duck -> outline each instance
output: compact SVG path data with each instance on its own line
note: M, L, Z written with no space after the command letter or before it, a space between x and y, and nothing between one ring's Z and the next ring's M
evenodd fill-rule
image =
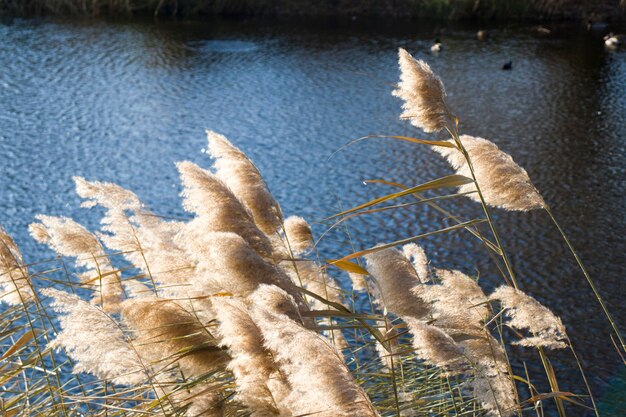
M431 46L430 50L435 53L440 52L443 48L443 46L440 40L437 38L436 40L435 38L435 43Z
M509 61L502 65L502 70L512 70L512 61Z
M479 30L476 35L477 39L480 41L486 40L489 36L489 33L485 30Z
M604 42L606 47L612 49L616 49L624 45L624 42L626 38L626 35L622 35L620 34L616 35L612 33L610 33L604 37Z
M532 28L532 30L533 32L539 35L544 36L550 35L552 32L551 30L545 27L541 26L536 26Z
M587 19L586 28L589 31L602 31L607 29L608 27L608 23L604 22L595 22L591 19Z

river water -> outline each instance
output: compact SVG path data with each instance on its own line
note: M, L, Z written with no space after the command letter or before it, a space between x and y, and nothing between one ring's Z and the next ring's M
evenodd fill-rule
M342 21L274 23L254 21L138 22L12 20L0 22L0 222L16 239L29 263L54 256L27 236L27 226L38 213L70 216L95 229L98 217L80 206L73 192L72 175L114 182L134 190L157 214L183 216L178 195L180 189L174 162L186 159L206 165L204 128L224 133L256 162L287 215L297 214L310 219L318 236L325 228L320 219L391 190L382 186L362 184L362 180L379 178L414 185L448 174L450 169L429 148L375 138L332 155L346 142L370 134L398 134L429 138L398 119L401 102L389 94L398 78L397 47L403 47L428 62L443 79L462 132L491 139L523 165L569 235L621 328L626 333L626 258L626 52L605 50L600 34L589 33L577 26L557 26L549 37L538 37L526 25L495 25L487 42L476 41L477 26L415 22ZM544 212L521 214L494 210L494 217L524 289L552 308L567 325L604 416L622 416L626 371L611 343L608 323L554 226ZM348 222L351 241L343 230L327 235L319 249L328 258L349 254L352 243L359 248L431 231L451 223L432 210L415 208ZM486 288L499 284L497 271L470 235L457 232L422 240L433 265L479 273ZM584 392L567 353L550 355L558 370L562 390ZM481 214L478 205L462 199L444 205L467 220ZM436 36L444 42L444 50L435 56L428 51ZM515 353L535 363L537 358L520 350ZM513 71L501 71L502 63L513 61ZM580 408L570 408L570 415L586 415Z

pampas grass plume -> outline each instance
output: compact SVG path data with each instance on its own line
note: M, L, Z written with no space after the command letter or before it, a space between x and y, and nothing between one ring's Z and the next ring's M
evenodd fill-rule
M218 347L218 342L205 326L201 324L196 316L186 310L175 301L145 297L138 299L129 299L122 303L122 316L134 331L137 338L135 345L140 355L151 363L163 367L172 362L177 362L186 376L198 376L224 367L229 359L228 355Z
M284 220L284 231L290 248L295 256L304 253L313 243L313 237L310 226L303 217L295 216L291 216Z
M219 291L225 291L238 296L247 296L261 284L274 284L299 297L292 289L293 285L289 277L279 268L267 261L254 251L242 237L234 233L228 232L211 232L204 234L208 244L195 248L198 263L197 272L200 276L197 283L201 285L205 283Z
M228 366L235 376L237 387L237 399L249 408L253 417L261 417L279 415L279 405L288 394L290 389L287 383L280 374L270 353L263 347L263 337L260 330L250 315L249 308L243 300L229 297L216 297L213 302L219 324L219 331L223 344L228 347L232 359Z
M247 156L237 148L224 136L212 131L207 131L208 151L215 160L214 167L217 175L245 205L251 212L255 222L260 229L268 235L274 235L279 229L282 222L282 213L278 203L269 191L257 168Z
M86 201L82 203L82 207L90 208L96 205L100 205L109 209L139 209L141 206L141 202L134 193L121 187L116 184L106 182L88 181L82 177L76 176L72 178L75 182L77 194Z
M527 211L546 207L546 203L532 183L526 171L514 162L511 156L502 151L492 142L486 139L467 135L461 135L460 140L468 154L474 169L475 176L486 204L491 206L513 211ZM455 148L440 147L436 146L432 148L445 157L458 174L471 177L470 167L461 151ZM470 192L475 191L474 183L470 183L460 186L459 192ZM472 193L467 196L475 201L480 202L480 198L476 193ZM451 139L449 143L455 143Z
M197 215L195 220L187 224L180 240L185 241L194 241L201 240L204 233L209 231L218 232L233 232L245 239L251 247L263 256L269 256L271 252L271 244L268 238L258 229L253 220L250 213L221 179L191 162L185 161L177 164L184 190L182 194L184 209Z
M413 336L413 346L418 356L428 364L440 367L447 370L457 370L463 367L467 367L467 361L464 356L463 349L444 331L436 327L410 317L404 318Z
M420 281L423 283L430 281L429 263L424 249L415 243L410 243L402 246L402 251L405 257L410 260Z
M392 94L404 100L402 118L407 118L415 126L427 132L437 132L445 128L450 117L444 100L446 93L441 79L435 75L427 63L421 60L415 60L405 49L399 48L399 64L401 72L400 81Z
M76 362L73 369L74 373L87 372L99 378L123 385L139 385L147 379L147 370L125 333L115 320L101 309L71 294L54 289L43 289L41 293L54 299L51 306L58 313L61 330L57 335L56 339L50 343L49 347L57 349L64 348L72 359Z
M515 391L515 387L509 375L501 372L496 372L493 368L479 366L475 373L475 379L469 383L473 390L473 395L487 412L490 417L508 417L514 415L518 407L515 401L516 396Z
M490 313L487 303L488 299L475 280L459 271L437 269L436 274L441 283L437 284L417 286L413 290L414 294L423 300L431 303L432 315L437 326L445 329L449 332L458 333L483 333L483 322L488 318Z
M406 317L421 318L429 313L429 306L411 291L415 286L420 285L420 281L411 262L399 251L394 248L387 248L366 255L367 269L376 282L380 294L374 294L378 302L390 311L399 316Z
M292 390L286 400L293 415L304 415L311 414L322 417L350 417L354 416L367 417L379 416L365 393L354 380L341 355L327 340L316 333L303 327L294 300L286 293L277 287L263 284L251 297L254 306L253 316L263 335L266 348L271 351L280 370L287 378Z
M517 329L525 329L530 331L534 336L523 338L515 343L525 346L532 346L543 347L551 349L567 348L567 341L566 329L559 317L532 297L515 288L503 285L496 289L489 297L492 300L499 300L505 310L505 315L510 318L508 325Z
M76 264L80 267L88 268L88 272L82 274L81 279L85 281L96 281L89 284L96 289L92 301L103 306L104 310L112 312L117 311L123 291L119 273L114 269L101 244L97 238L80 224L69 218L39 215L35 218L41 223L33 223L29 227L32 237L41 243L45 243L61 256L72 257L76 259Z
M366 275L356 273L352 272L349 272L348 275L352 283L353 292L354 291L367 291L368 287L367 281L366 279Z
M0 226L0 300L12 305L21 305L34 298L35 295L32 288L26 267L24 265L21 253L15 242L7 232Z

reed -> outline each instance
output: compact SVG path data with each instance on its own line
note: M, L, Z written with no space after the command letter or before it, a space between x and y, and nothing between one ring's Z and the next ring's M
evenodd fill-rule
M3 416L37 415L42 416L305 416L485 416L542 415L552 409L566 416L566 401L575 413L584 407L596 410L591 392L562 392L547 352L560 349L577 357L561 319L523 290L523 272L515 274L490 212L495 208L512 211L547 210L547 205L525 171L489 140L459 134L457 118L446 103L443 83L428 65L400 49L401 80L394 93L405 102L402 116L424 130L451 134L447 142L396 136L389 137L432 149L445 158L456 173L415 186L378 181L401 189L335 215L329 223L349 225L349 219L382 211L405 210L408 206L431 205L454 222L453 226L355 251L342 258L323 262L308 222L297 214L285 217L258 170L245 154L223 136L208 131L208 149L214 161L209 169L185 161L178 164L183 189L182 206L190 216L182 221L162 218L146 207L135 194L114 184L75 178L76 188L86 207L100 206L103 210L101 231L93 233L69 218L39 216L30 228L32 236L58 253L57 259L26 265L17 244L0 229L0 299L2 303L0 331L0 410ZM417 240L467 230L501 269L503 285L488 295L474 276L433 265ZM466 222L438 205L441 199L457 199L482 206L483 216ZM545 375L519 374L520 361L512 355L511 345L536 351ZM353 288L341 287L336 274L348 272ZM606 309L617 338L621 341L620 330ZM426 198L419 193L427 190L438 196ZM399 198L413 202L397 205Z
M581 19L600 14L622 18L626 7L624 1L598 0L575 1L561 0L410 0L391 2L382 2L375 0L345 0L339 3L331 0L175 0L0 0L0 12L18 16L49 15L78 16L117 16L126 17L147 15L189 17L205 15L314 16L351 16L355 15L409 17L424 17L442 19L494 18L509 19Z

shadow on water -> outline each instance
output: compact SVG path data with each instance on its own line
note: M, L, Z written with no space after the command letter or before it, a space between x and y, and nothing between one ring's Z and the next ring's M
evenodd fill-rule
M460 117L462 132L492 139L524 166L567 230L619 323L626 324L625 294L626 210L626 51L606 52L600 36L572 26L556 26L551 37L536 37L525 25L492 26L490 40L476 42L474 25L423 22L374 22L362 20L284 23L256 21L134 22L19 20L0 25L0 152L3 163L0 179L2 223L17 240L29 261L53 257L28 237L27 226L38 213L72 216L92 229L98 225L95 214L80 208L71 180L72 175L116 182L135 191L147 204L163 215L183 215L177 195L180 190L173 162L188 159L207 165L203 132L206 127L224 133L254 159L288 215L297 214L315 221L386 191L383 187L361 184L364 179L380 177L413 185L446 174L448 168L428 149L375 139L328 157L344 143L367 134L386 133L424 136L398 120L401 104L389 94L398 77L395 51L400 45L430 63L446 84L450 105ZM524 289L552 307L564 320L600 395L604 416L617 416L625 379L616 354L610 344L608 326L575 264L545 213L515 214L494 212ZM446 223L436 212L422 208L386 216L375 216L349 223L358 248L431 230ZM471 236L452 234L422 242L434 265L479 272L486 287L498 285L498 274ZM563 390L583 391L568 355L554 354ZM320 247L329 258L348 253L351 244L343 233L331 234ZM478 207L460 199L445 206L469 219L480 213ZM435 36L443 40L444 50L435 56L428 51ZM513 71L499 69L512 59Z

